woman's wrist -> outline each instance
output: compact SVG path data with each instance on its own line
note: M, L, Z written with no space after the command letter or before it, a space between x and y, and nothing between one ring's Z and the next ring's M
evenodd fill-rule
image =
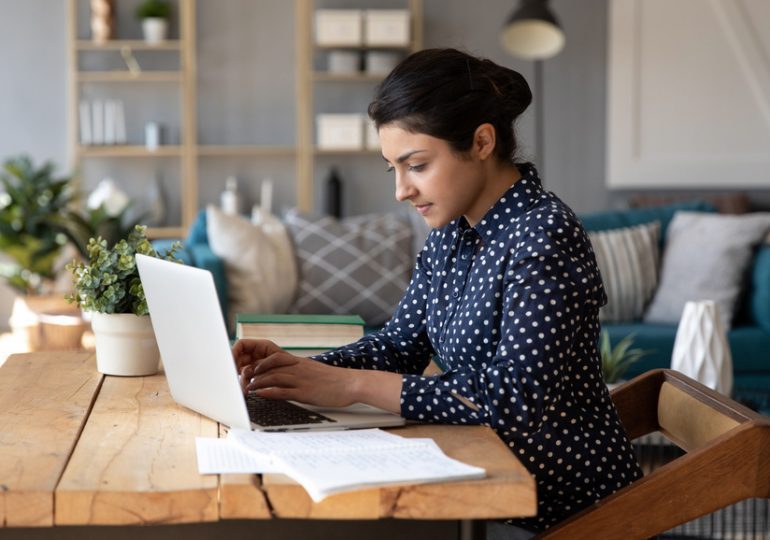
M400 374L382 371L350 369L350 381L349 388L351 399L355 402L364 403L400 414L400 396L403 379Z

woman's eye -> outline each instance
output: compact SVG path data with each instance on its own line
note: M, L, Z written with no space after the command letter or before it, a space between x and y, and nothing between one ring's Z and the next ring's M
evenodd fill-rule
M392 165L388 165L386 168L386 172L389 173L393 172L394 171L394 167Z
M408 167L410 171L417 172L419 172L423 170L426 166L425 164L419 164L417 165L411 165Z

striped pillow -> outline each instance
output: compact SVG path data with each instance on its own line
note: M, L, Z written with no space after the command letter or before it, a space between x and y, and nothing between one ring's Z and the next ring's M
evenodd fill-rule
M618 322L641 320L648 303L654 294L658 283L660 222L655 222L624 228L590 232L589 236L596 256L597 264L601 273L608 302L600 311L599 316L601 321Z

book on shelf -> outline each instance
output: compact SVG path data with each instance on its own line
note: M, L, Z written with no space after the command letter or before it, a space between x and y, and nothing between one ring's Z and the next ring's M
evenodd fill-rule
M364 335L364 322L358 315L326 315L264 314L242 313L236 315L236 339L246 338L267 339L288 350L299 351L294 353L300 356L306 356L355 342Z
M91 105L87 100L81 100L79 104L79 117L80 139L80 144L84 146L90 145L93 143L92 132Z
M469 465L447 456L432 439L405 438L378 429L295 433L269 433L232 429L227 438L259 460L270 472L279 471L301 484L315 502L319 502L328 496L338 493L381 486L456 481L482 478L486 476L485 469Z

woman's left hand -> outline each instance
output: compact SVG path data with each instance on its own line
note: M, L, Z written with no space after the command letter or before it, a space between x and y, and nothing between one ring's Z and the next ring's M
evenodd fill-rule
M279 351L261 360L255 365L244 368L243 374L246 391L255 391L257 395L266 398L292 400L319 406L334 407L344 407L356 403L356 381L361 371L331 366L306 358L295 356L285 351Z

